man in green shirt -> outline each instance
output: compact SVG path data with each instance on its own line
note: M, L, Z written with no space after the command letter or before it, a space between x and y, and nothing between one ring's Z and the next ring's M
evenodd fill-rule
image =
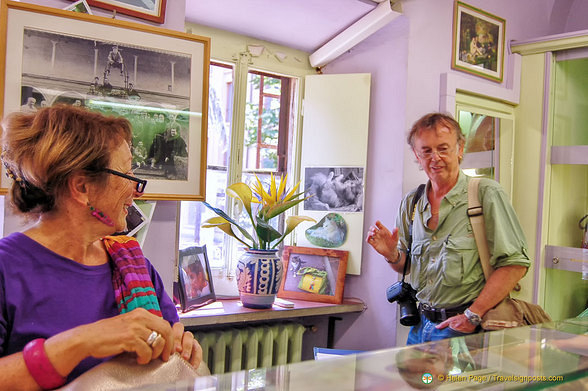
M496 270L486 282L484 277L471 225L467 213L468 204L467 189L468 178L460 169L459 164L463 157L465 139L457 122L449 116L441 113L432 113L424 116L413 125L408 139L418 162L429 178L423 195L416 204L412 232L412 244L408 241L411 212L409 208L417 190L410 191L402 201L395 228L391 232L379 221L369 229L367 241L377 252L381 254L395 271L402 273L406 259L407 250L410 245L410 283L417 292L421 322L411 328L407 343L414 344L472 333L479 329L480 320L483 315L506 297L526 272L530 264L526 241L514 210L501 186L493 180L485 179L480 182L479 197L483 208L488 244L491 255L490 263Z

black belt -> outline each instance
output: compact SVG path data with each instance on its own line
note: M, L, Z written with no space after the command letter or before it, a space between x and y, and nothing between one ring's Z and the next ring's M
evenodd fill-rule
M419 303L419 312L425 316L429 320L436 323L444 321L450 317L455 316L464 312L472 303L465 304L460 306L449 308L434 308L426 304Z

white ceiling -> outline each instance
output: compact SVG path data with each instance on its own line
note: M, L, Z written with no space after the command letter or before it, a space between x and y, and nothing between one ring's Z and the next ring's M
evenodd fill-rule
M186 21L207 26L229 31L312 53L339 33L376 7L380 0L229 0L186 0Z

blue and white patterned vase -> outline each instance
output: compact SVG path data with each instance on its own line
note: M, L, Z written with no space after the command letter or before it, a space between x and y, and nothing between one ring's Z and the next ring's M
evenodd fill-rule
M237 262L236 275L240 297L244 307L261 309L262 308L271 308L277 293L279 289L283 273L283 265L281 260L277 254L278 249L270 250L247 249Z

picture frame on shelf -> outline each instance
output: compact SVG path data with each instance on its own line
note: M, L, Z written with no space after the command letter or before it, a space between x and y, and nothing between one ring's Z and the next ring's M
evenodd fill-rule
M6 37L6 45L0 49L0 63L5 64L4 89L0 95L0 110L3 116L15 111L33 112L43 107L58 104L69 104L81 106L110 115L123 116L131 122L133 133L133 169L136 176L150 181L142 200L204 200L206 168L208 73L210 58L210 39L194 35L131 22L5 0L2 4L2 32ZM2 173L0 180L0 194L6 193L11 181ZM10 61L6 61L6 53L10 53Z
M87 0L79 0L74 3L62 9L69 11L77 12L80 13L84 13L92 15L92 12L86 1Z
M207 255L206 245L201 246L194 246L179 250L178 269L178 297L182 313L198 307L214 302L216 298L210 266Z
M504 19L457 0L455 4L455 11L453 25L452 68L498 82L502 82L504 71L505 23Z
M166 4L167 0L136 1L130 0L87 0L90 5L109 10L115 11L124 14L161 24L164 24L165 18Z
M284 273L277 296L281 298L288 298L336 304L340 304L343 300L344 286L348 257L348 251L294 246L285 246L282 255Z

